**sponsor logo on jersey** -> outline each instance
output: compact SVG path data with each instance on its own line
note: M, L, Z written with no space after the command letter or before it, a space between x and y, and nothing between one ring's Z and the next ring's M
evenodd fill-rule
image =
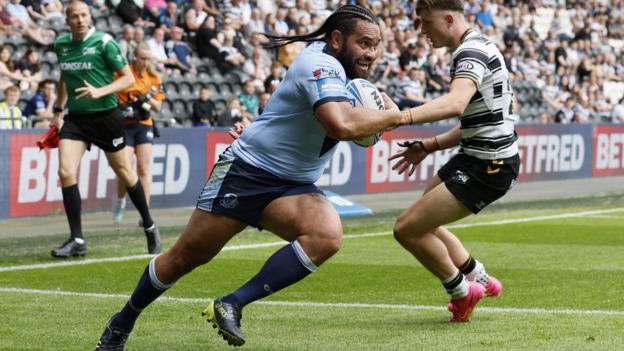
M91 55L96 54L96 48L94 47L88 47L83 49L82 55Z
M319 68L313 71L313 76L315 79L319 79L331 77L339 77L340 73L335 69L330 69L326 68L322 67L324 68Z
M92 63L90 62L68 62L64 63L61 63L61 70L66 71L90 70L92 67Z
M474 70L474 65L470 62L465 61L460 63L459 63L456 68L456 71L470 71Z

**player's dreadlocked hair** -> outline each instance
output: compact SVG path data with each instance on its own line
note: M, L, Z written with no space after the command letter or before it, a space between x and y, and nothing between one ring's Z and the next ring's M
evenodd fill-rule
M362 20L371 22L377 24L376 16L372 12L365 8L357 5L346 5L339 8L329 16L321 26L321 27L314 31L305 35L283 36L264 34L271 42L266 46L269 48L274 48L290 44L290 43L302 41L309 42L319 41L321 36L324 36L324 39L328 39L331 34L334 30L338 30L346 35L352 33L358 20Z

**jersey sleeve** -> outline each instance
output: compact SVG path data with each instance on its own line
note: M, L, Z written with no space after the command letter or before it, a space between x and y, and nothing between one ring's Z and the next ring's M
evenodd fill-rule
M312 60L306 60L297 71L297 87L307 98L314 110L323 103L334 101L350 101L347 95L346 84L346 78L343 67L337 61L329 59L319 54L318 59Z
M105 60L108 66L115 71L118 71L128 64L128 63L121 51L119 44L109 35L106 33L102 39L103 43L103 51Z
M453 64L454 72L453 79L462 78L467 78L473 81L479 89L488 65L488 61L489 61L487 53L481 45L465 45L455 52L453 59Z

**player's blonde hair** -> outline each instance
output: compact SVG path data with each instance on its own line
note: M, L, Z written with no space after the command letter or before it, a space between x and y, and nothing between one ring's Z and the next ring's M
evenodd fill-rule
M464 0L417 0L416 11L419 16L423 11L432 10L445 10L463 13L464 11Z
M151 49L147 43L143 42L142 42L138 44L137 45L134 50L134 56L135 60L138 55L139 51L146 51L151 53ZM153 61L149 61L151 62L147 65L146 69L150 74L155 75L159 75L155 68L154 67Z

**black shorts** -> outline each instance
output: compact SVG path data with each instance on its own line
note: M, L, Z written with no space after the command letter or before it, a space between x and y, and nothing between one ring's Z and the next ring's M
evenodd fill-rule
M122 115L118 107L110 110L94 112L89 114L75 114L70 112L65 116L63 125L59 133L60 139L68 139L84 141L89 144L94 144L106 152L114 152L122 149L126 146L125 139L125 129Z
M501 197L514 185L519 173L520 160L518 155L503 159L493 160L484 160L464 154L457 154L438 171L438 175L452 194L472 212L477 213L485 207Z
M310 193L324 195L314 184L292 182L284 180L268 172L247 163L233 155L230 149L226 149L220 156L211 173L199 197L196 208L208 212L222 214L241 221L249 225L262 229L259 224L264 208L272 201L280 197Z
M131 147L138 145L145 144L153 144L154 137L153 126L150 126L137 123L126 123L125 131L126 139L126 144Z

